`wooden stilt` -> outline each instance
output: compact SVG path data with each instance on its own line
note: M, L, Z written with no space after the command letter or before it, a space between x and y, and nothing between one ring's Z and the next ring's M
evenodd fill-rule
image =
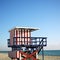
M42 60L44 60L44 49L42 47Z
M38 52L36 52L36 59L38 59Z
M20 58L19 59L21 60L21 52L20 54Z
M37 60L35 56L36 56L36 52L39 52L37 50L35 51L30 54L26 53L22 51L21 50L21 54L25 56L26 57L21 60L26 60L30 58L30 59L35 60Z
M17 60L15 59L10 59L13 60Z
M19 58L16 59L19 60Z

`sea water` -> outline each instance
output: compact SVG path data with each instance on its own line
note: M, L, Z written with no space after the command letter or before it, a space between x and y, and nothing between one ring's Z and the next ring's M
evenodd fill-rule
M60 56L60 50L44 50L44 55L51 56ZM42 51L38 54L42 55Z
M60 56L60 50L44 50L44 55L51 56ZM0 51L0 53L8 53L8 51ZM42 51L40 51L39 55L42 55Z

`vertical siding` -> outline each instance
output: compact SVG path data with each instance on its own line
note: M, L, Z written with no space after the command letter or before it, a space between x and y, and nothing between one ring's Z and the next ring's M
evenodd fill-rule
M16 37L16 30L14 30L14 37ZM16 42L15 42L14 41L14 45L16 45ZM15 40L16 41L16 38Z
M21 44L21 28L19 31L19 38L20 36L19 40L19 44Z
M13 41L13 37L19 37L19 38L15 38L16 42L14 43L15 45L19 45L23 44L28 45L30 44L30 38L27 37L32 37L31 36L31 34L30 30L24 29L14 29L16 30L11 30L10 33L10 44L13 45ZM21 38L22 37L26 37L26 38Z
M13 43L14 31L12 31L14 30L10 31L10 44L13 45Z
M12 58L16 58L16 51L10 51L9 53L8 51L8 56Z
M14 29L16 30L11 30L10 33L10 44L13 45L13 41L13 37L20 37L15 39L15 44L14 42L15 45L19 45L23 44L28 45L30 44L30 38L27 37L32 37L31 36L31 31L26 29ZM14 51L8 54L11 56L13 56L19 58L20 56L20 55L19 51L15 52ZM26 37L26 38L20 38L22 37ZM16 47L16 49L17 49L17 48Z
M30 43L30 38L28 37L31 37L30 32L31 34L30 30L26 30L28 31L25 31L25 36L27 37L25 41L27 41L26 44L29 45Z
M27 30L25 30L25 37L27 37ZM25 43L27 46L27 38L25 38Z
M28 37L31 37L31 33L29 29L28 32ZM30 38L28 38L28 46L30 43Z
M14 37L16 37L16 30L14 30L14 34L15 32Z
M16 39L15 37L16 41L16 45L19 45L19 38L16 37L19 37L19 30L15 30L15 35Z
M17 37L19 37L19 30L17 30ZM17 45L19 45L19 38L17 38Z

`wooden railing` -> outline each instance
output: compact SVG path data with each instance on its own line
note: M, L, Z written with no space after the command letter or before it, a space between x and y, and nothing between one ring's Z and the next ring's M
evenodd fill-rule
M34 47L41 46L46 46L47 44L47 37L14 37L13 40L13 46L36 46ZM10 45L10 39L8 39L8 48ZM17 44L18 41L19 44ZM27 40L26 41L26 39L27 39Z

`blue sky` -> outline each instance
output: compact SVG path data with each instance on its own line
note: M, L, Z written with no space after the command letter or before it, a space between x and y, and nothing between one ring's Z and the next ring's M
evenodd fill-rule
M47 41L48 43L47 47L44 48L46 49L50 49L48 50L52 49L50 50L55 49L60 49L59 45L60 47L60 26L59 28L60 24L60 0L0 0L0 50L9 50L9 48L7 46L7 40L9 37L9 32L8 31L12 28L16 26L21 26L36 27L41 29L37 31L32 33L32 36L40 36L45 37L46 36L47 37Z

